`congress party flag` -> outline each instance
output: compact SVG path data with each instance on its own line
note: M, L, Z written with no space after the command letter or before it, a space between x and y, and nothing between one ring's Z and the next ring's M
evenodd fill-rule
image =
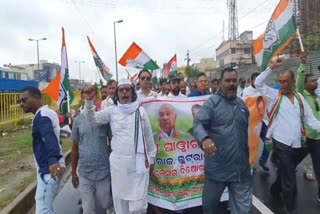
M43 92L47 94L49 96L54 100L56 101L62 114L66 114L69 110L69 105L73 102L74 96L69 80L69 75L68 62L66 45L65 40L64 28L62 28L62 38L61 59L61 69L57 74L55 78L54 78ZM69 98L68 96L69 93Z
M88 41L93 57L95 64L99 70L101 74L106 81L109 81L112 77L113 76L109 69L104 63L101 59L97 52L88 36L87 37Z
M166 65L163 69L163 77L166 77L164 78L169 77L167 76L171 73L169 72L176 71L177 69L177 59L176 54L175 54Z
M285 49L288 44L295 38L297 29L296 23L293 11L293 7L291 1L292 0L280 0L280 1L272 15L271 19L269 21L266 29L264 34L254 41L253 46L253 50L257 64L263 72L267 67L270 60L275 56Z
M157 64L138 46L134 41L132 44L124 54L119 61L119 63L123 66L128 67L132 67L140 69L154 70L159 68Z

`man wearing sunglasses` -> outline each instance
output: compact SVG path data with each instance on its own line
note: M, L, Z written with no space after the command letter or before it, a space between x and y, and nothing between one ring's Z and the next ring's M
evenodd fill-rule
M33 148L34 156L36 161L37 175L37 186L35 198L36 202L36 213L54 213L53 206L53 201L58 191L59 185L59 180L62 176L65 170L65 165L59 141L60 141L60 129L58 116L56 112L51 109L46 105L43 105L41 99L41 91L35 87L26 87L21 90L18 102L19 102L25 113L32 113L35 115L32 123Z
M315 75L311 73L306 74L305 71L306 57L301 55L301 64L298 70L298 74L296 84L296 88L298 92L302 94L307 102L310 106L316 119L320 121L320 107L319 109L320 102L320 98L316 94L316 89L318 88L318 84L317 79ZM316 130L312 129L310 126L306 125L306 138L307 136L306 143L307 147L306 148L308 153L310 153L315 174L318 185L318 201L320 204L320 133ZM306 179L313 181L315 180L312 174L312 167L307 166L306 171L304 175Z
M147 70L141 70L138 75L139 82L140 84L140 88L137 92L138 99L141 100L150 97L157 97L157 93L156 92L151 90L151 73Z
M111 184L112 188L114 206L116 214L145 214L147 211L147 190L149 183L149 173L152 173L154 168L154 160L156 153L156 149L148 116L143 107L141 107L133 87L128 79L120 79L115 94L115 105L96 113L93 104L94 90L92 86L85 89L85 102L84 113L88 121L94 126L110 123L113 135L112 137L110 161Z

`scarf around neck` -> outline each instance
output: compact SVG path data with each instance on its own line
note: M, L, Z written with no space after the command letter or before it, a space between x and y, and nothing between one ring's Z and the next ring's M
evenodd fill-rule
M137 101L132 102L127 104L123 104L119 103L117 105L120 112L126 116L127 116L134 113L139 107L140 103Z
M303 144L305 142L306 134L304 121L305 117L304 110L304 105L302 100L299 94L295 91L293 91L293 94L294 96L297 100L299 104L300 112L301 131L301 140ZM279 111L283 96L279 90L278 96L268 116L269 116L269 120L268 129L270 128L274 121Z

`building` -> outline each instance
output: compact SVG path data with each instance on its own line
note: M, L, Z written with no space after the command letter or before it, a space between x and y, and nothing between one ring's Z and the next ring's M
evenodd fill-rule
M298 1L298 5L300 9L299 17L299 21L301 32L303 35L307 34L313 31L313 27L317 26L320 27L320 12L319 14L320 8L320 1L318 0L295 0Z
M52 63L44 62L40 65L42 65L42 69L34 71L34 79L39 82L49 82L53 79L54 79L56 75L61 68L59 64L55 63Z
M216 53L217 65L219 68L230 67L239 67L244 64L251 64L254 62L253 59L252 47L253 39L253 32L251 31L245 31L240 35L239 40L233 40L223 41L220 45L216 50Z
M30 80L35 80L39 82L49 82L55 77L57 73L60 69L60 67L58 63L49 63L48 61L44 60L40 60L40 70L38 70L38 65L36 64L29 64L11 65L10 63L7 65L3 65L9 69L13 72L26 73L27 75L27 79Z
M210 80L213 75L214 75L216 71L218 66L217 65L217 61L213 58L201 58L199 63L195 63L191 66L193 66L198 69L202 72L206 73L207 76Z

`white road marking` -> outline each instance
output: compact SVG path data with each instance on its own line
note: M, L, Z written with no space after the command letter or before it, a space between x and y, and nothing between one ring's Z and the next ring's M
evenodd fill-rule
M273 214L273 212L266 206L256 197L253 194L253 200L252 202L255 207L263 214Z

